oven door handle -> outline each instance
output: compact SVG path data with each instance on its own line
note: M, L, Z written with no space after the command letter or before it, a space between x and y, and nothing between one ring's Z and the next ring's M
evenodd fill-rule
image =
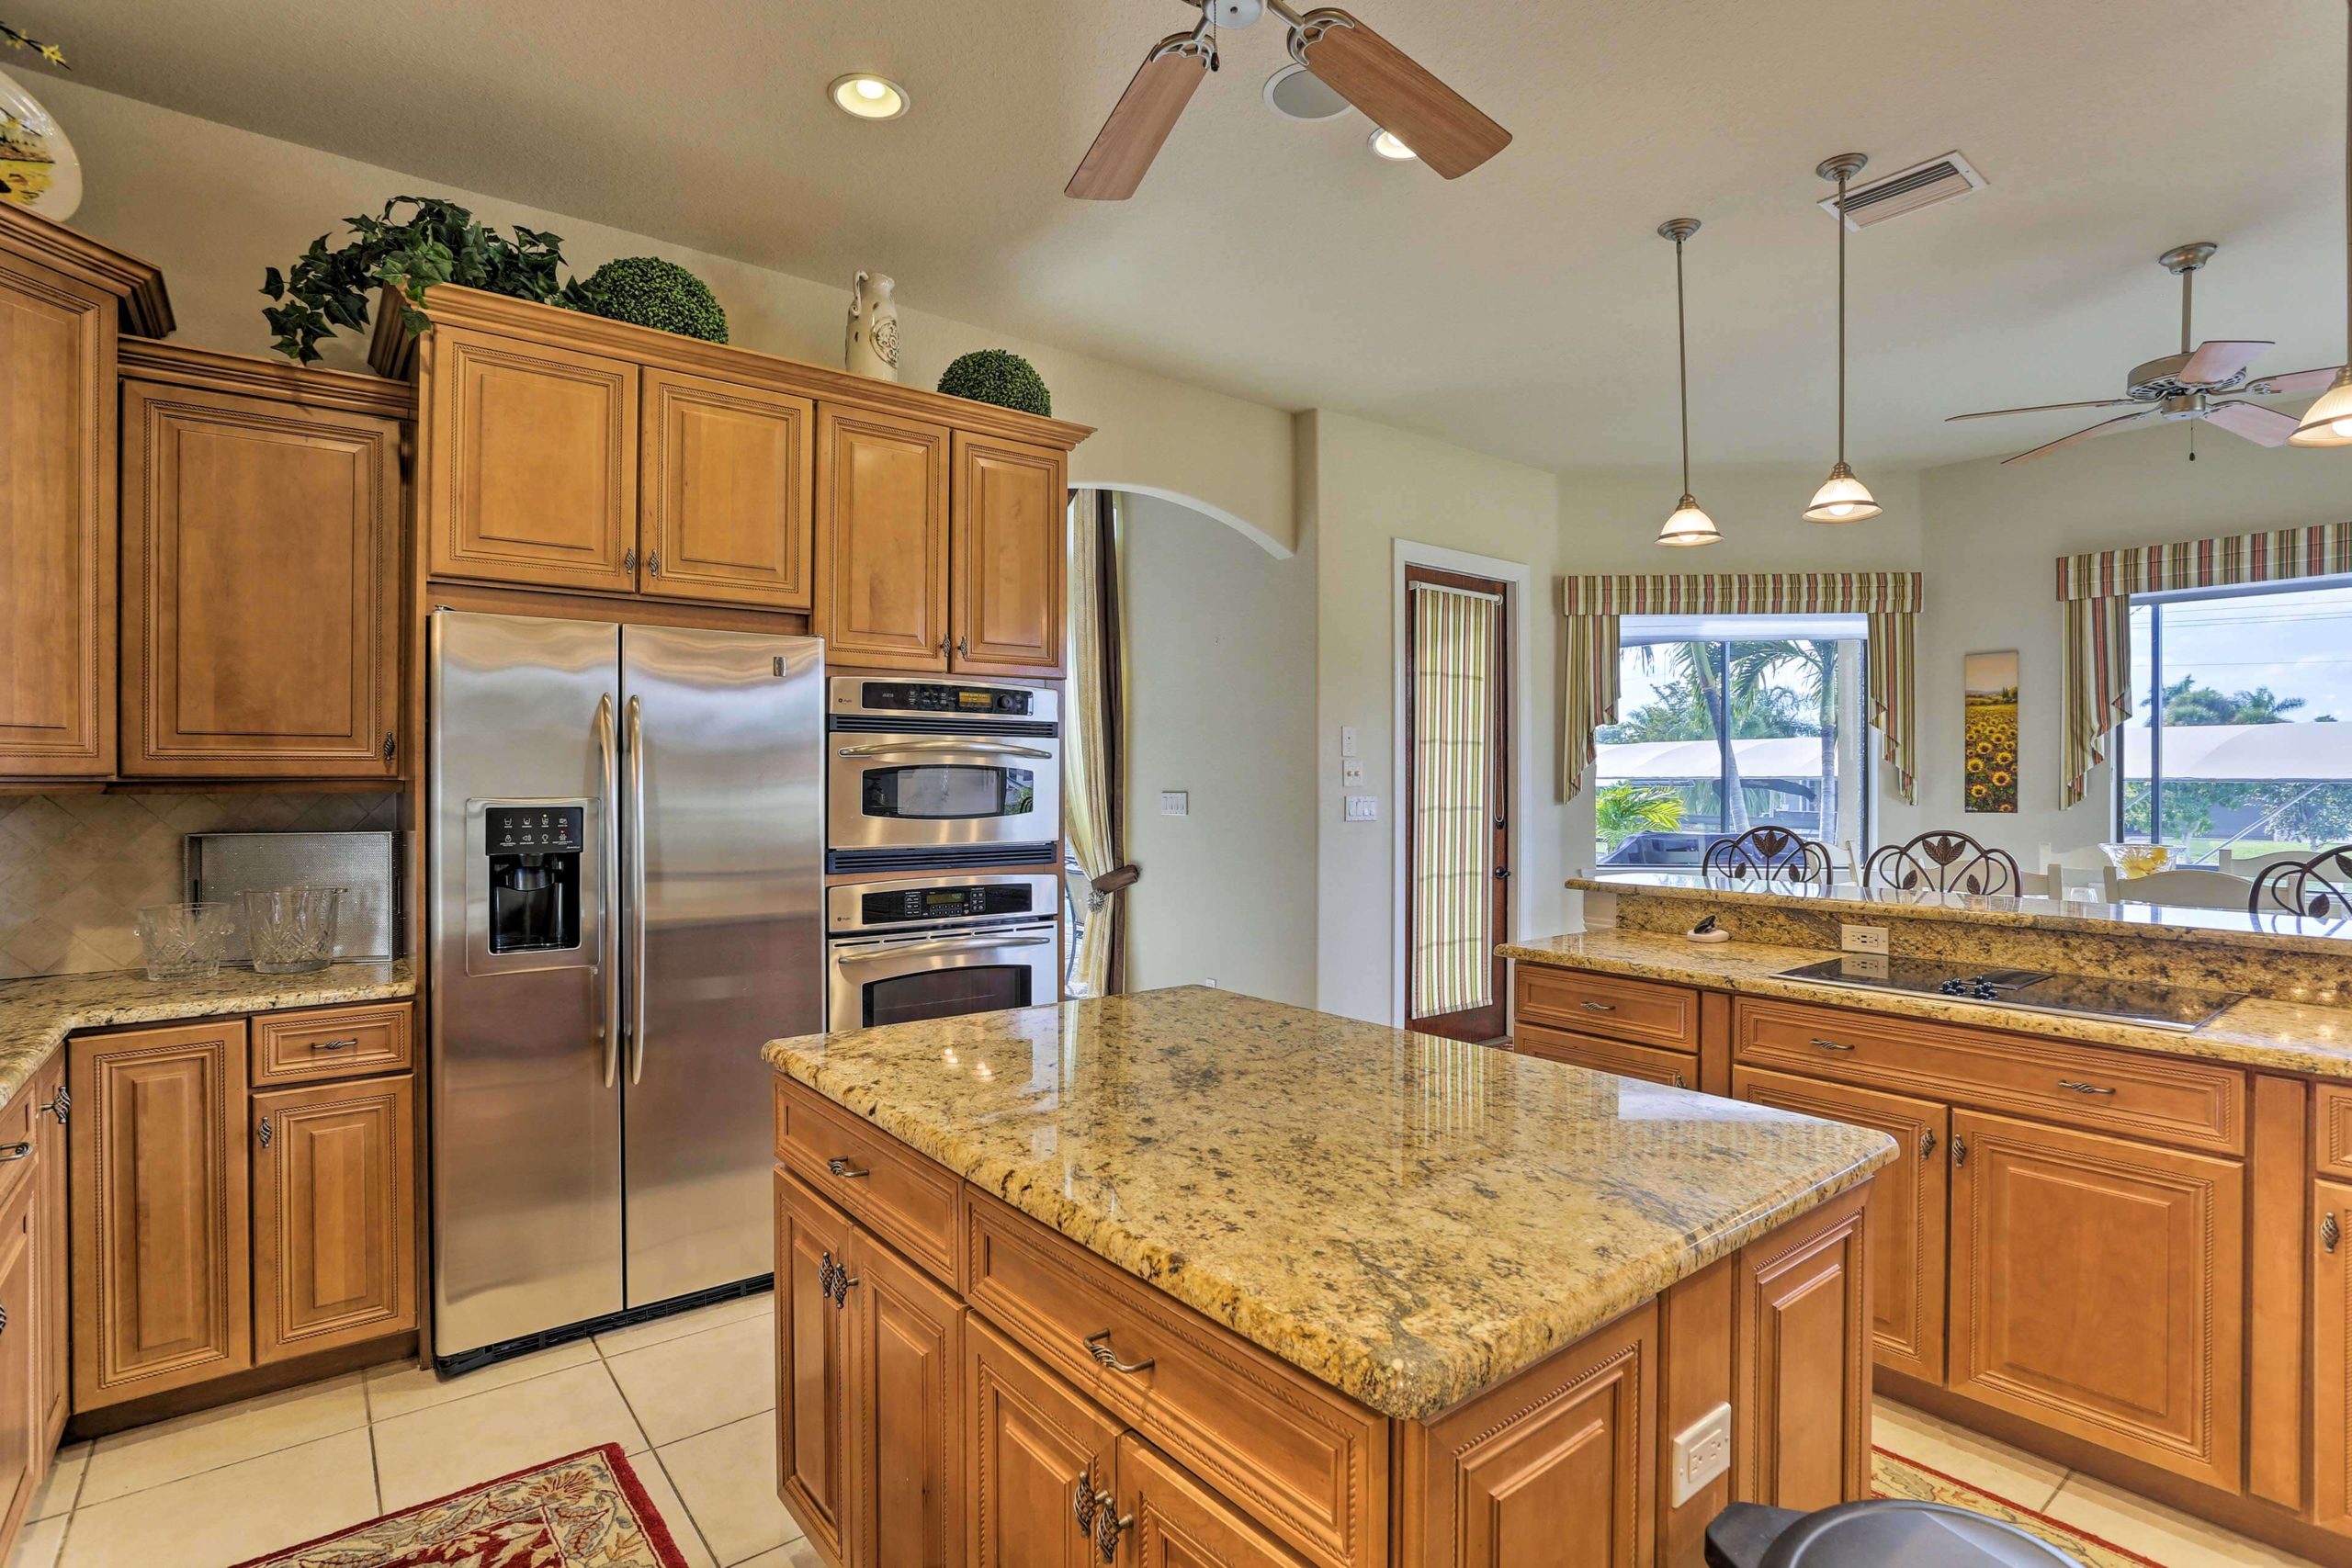
M1002 937L975 936L945 938L876 947L868 950L837 952L832 962L843 965L876 963L901 957L1051 945L1054 939L1046 936Z
M948 753L984 756L1007 756L1050 761L1058 755L1055 751L996 741L955 739L923 739L898 742L878 742L838 748L836 754L844 759L904 754L927 754Z

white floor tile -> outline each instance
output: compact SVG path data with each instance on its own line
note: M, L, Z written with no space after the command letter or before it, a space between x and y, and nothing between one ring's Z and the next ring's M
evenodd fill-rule
M631 1454L647 1448L641 1433L603 1363L597 1361L403 1415L374 1426L378 1468L386 1510L395 1510L605 1442L618 1441Z
M82 1478L94 1445L87 1441L66 1444L52 1456L50 1469L28 1509L28 1520L43 1519L69 1512L76 1504Z
M730 1301L598 1335L594 1340L599 1351L609 1359L667 1341L774 1312L775 1301L772 1292Z
M7 1561L7 1568L53 1568L67 1530L68 1517L59 1515L27 1523L20 1530L17 1543Z
M828 1568L813 1544L804 1538L761 1554L732 1568Z
M658 1456L721 1567L727 1568L800 1539L802 1532L775 1495L777 1460L775 1421L763 1413L660 1449Z
M82 1483L79 1506L85 1507L338 1433L366 1427L368 1416L360 1376L356 1373L103 1437L95 1443Z
M597 1360L594 1340L583 1339L448 1378L408 1363L399 1363L369 1371L366 1384L372 1420L378 1422Z
M655 1453L644 1453L632 1457L630 1462L690 1568L717 1568L716 1561Z
M58 1568L213 1568L302 1542L367 1520L379 1512L367 1431L353 1430L189 1477L141 1493L74 1510Z
M2066 1468L1890 1400L1877 1399L1873 1407L1872 1443L1894 1453L2030 1509L2041 1511L2067 1477Z
M650 1444L660 1446L775 1408L775 1318L763 1314L609 1358L606 1362Z
M2171 1568L2313 1568L2305 1559L2250 1540L2078 1473L2072 1476L2041 1512Z

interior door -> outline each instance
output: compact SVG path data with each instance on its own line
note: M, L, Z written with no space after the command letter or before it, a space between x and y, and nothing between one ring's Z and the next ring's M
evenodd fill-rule
M823 649L814 638L636 626L622 631L622 724L628 807L622 823L628 915L622 934L630 1025L623 1116L628 1304L635 1306L770 1273L766 1173L772 1162L768 1103L743 1087L763 1041L824 1028L821 888Z
M1510 933L1511 733L1510 724L1508 585L1498 581L1414 566L1407 571L1407 725L1403 799L1408 854L1405 933L1408 1027L1469 1042L1497 1042L1505 1035L1507 963L1494 950Z

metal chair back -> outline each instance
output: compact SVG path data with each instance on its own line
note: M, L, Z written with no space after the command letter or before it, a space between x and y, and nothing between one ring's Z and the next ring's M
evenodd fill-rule
M1753 882L1764 888L1776 886L1828 888L1833 877L1833 863L1825 846L1782 827L1762 826L1710 843L1701 862L1703 873L1738 882Z
M2004 850L1985 846L1967 834L1946 829L1923 832L1903 844L1883 846L1867 857L1862 883L1908 892L1960 893L2001 897L2020 897L2025 887L2016 858Z

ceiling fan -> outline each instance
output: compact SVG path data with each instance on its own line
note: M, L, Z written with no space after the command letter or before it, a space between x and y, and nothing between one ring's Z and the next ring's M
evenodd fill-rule
M2336 378L2337 367L2247 379L2253 362L2273 344L2268 341L2211 340L2190 349L2193 275L2210 262L2218 245L2200 242L2175 247L2157 260L2182 279L2181 352L2140 364L2127 375L2124 397L1998 410L1951 416L1952 421L2069 409L2143 405L2136 412L2110 419L2003 460L2011 464L2039 457L2075 444L2145 423L2200 420L2266 446L2284 446L2298 427L2296 418L2243 399L2323 391Z
M1510 133L1356 17L1338 8L1317 8L1301 15L1283 0L1183 0L1202 12L1196 26L1154 44L1066 187L1067 195L1085 199L1121 200L1132 196L1204 75L1218 69L1218 30L1250 27L1271 9L1287 27L1289 52L1296 62L1411 149L1421 161L1450 180L1478 167L1510 141Z

